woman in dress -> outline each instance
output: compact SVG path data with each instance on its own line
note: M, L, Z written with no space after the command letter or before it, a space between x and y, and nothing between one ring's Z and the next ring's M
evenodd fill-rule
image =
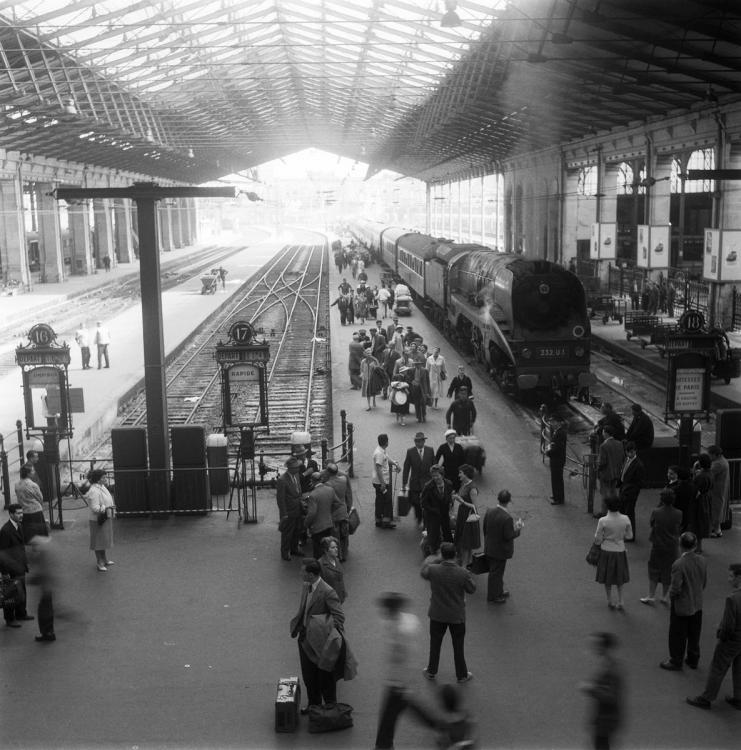
M611 497L606 499L607 514L599 519L594 539L595 543L601 547L597 568L596 581L604 585L609 608L623 610L624 606L623 597L623 585L629 581L629 570L624 540L633 538L633 532L629 517L619 512L620 502L617 497ZM617 586L617 602L613 602L612 593L613 586Z
M391 413L395 414L396 418L396 422L402 426L406 426L405 417L409 414L410 406L409 402L410 384L407 378L407 374L413 368L402 367L390 384L390 391Z
M27 545L34 536L48 536L48 528L43 511L43 496L39 485L30 478L31 470L28 466L21 466L20 471L20 481L14 486L16 501L23 507L23 513L22 530L24 541Z
M458 503L455 531L455 542L459 564L465 567L471 562L474 550L481 546L481 534L479 521L468 521L469 515L474 514L478 515L477 505L478 491L472 481L475 471L472 466L465 464L460 467L459 473L460 489L453 493L453 500Z
M669 605L669 589L671 582L671 570L673 562L679 557L679 541L682 518L682 512L674 507L675 494L671 489L665 488L660 492L660 505L652 511L650 518L650 526L651 530L649 538L652 545L648 562L649 590L648 596L643 597L639 600L646 605L653 605L655 601L655 593L660 582L663 590L662 604Z
M432 404L432 408L437 409L439 397L444 394L444 386L443 382L447 377L444 357L440 353L440 347L435 346L433 352L426 360L426 367L429 373Z
M365 320L367 316L367 301L365 296L366 295L360 292L356 292L354 300L354 309L355 317L363 324L365 324Z
M374 368L379 367L379 362L372 354L371 344L366 342L361 363L361 395L367 399L367 412L376 406L375 397L381 392L377 385L377 380L374 376Z
M89 526L90 530L90 549L95 551L97 570L105 573L109 567L115 563L107 558L107 550L113 546L114 502L110 493L102 482L106 472L100 469L92 469L87 476L90 486L85 496L90 512Z
M343 603L347 595L344 582L344 572L339 559L339 544L338 539L333 536L326 536L321 541L321 545L324 551L323 555L318 560L321 570L321 578L334 589L341 603Z

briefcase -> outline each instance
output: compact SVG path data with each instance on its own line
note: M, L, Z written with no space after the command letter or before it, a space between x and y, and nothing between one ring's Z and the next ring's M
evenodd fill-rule
M467 567L470 572L475 575L478 575L489 572L489 563L484 553L474 553L473 556L472 561Z
M300 684L297 677L280 678L277 687L277 692L275 704L275 731L280 733L295 732L298 726L301 692Z

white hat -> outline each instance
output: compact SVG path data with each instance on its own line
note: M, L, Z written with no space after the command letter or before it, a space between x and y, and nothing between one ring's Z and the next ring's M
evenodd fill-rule
M453 429L449 429L445 431L445 436L446 438L451 435L457 435L457 431Z

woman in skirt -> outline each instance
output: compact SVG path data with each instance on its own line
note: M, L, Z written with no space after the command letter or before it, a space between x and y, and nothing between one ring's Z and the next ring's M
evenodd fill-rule
M90 549L95 551L97 570L105 573L109 567L115 563L107 558L107 550L113 546L114 502L109 490L103 485L102 480L105 475L105 471L98 469L94 469L89 472L88 477L90 487L85 496L90 512L89 526L90 530Z
M633 538L633 532L630 520L627 516L619 512L620 502L617 497L611 497L606 500L607 514L599 519L595 535L594 541L601 549L597 567L596 582L604 584L609 608L623 610L624 606L622 589L624 584L629 581L629 570L624 541ZM612 593L612 586L617 586L617 602L613 602Z
M453 496L454 501L459 504L456 518L455 535L455 543L459 563L465 567L471 562L474 550L481 546L480 520L472 521L467 520L472 513L478 515L476 504L478 496L478 491L472 481L475 470L471 465L463 464L459 470L460 489Z
M663 590L662 604L669 605L669 590L671 582L671 570L673 562L679 557L679 539L681 531L682 517L682 512L674 507L675 494L671 489L665 488L660 492L660 505L652 511L650 518L650 540L652 545L648 562L649 594L639 600L646 605L653 605L655 601L655 593L660 582Z

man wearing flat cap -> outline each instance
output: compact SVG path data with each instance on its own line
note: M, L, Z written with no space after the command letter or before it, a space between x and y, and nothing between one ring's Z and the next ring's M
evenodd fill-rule
M717 698L721 685L730 667L732 671L733 694L726 697L726 702L737 710L741 710L741 562L729 565L728 579L732 587L732 593L726 598L724 612L717 633L717 642L703 693L693 698L687 697L687 703L698 708L710 709L713 701Z
M422 523L422 511L420 501L421 492L425 485L430 479L430 470L434 463L434 453L431 447L426 446L426 435L422 432L417 432L414 438L414 446L407 450L403 466L402 483L403 489L408 491L409 501L413 508L418 525Z
M442 468L445 479L451 482L453 489L457 492L460 487L460 483L459 471L461 466L466 463L465 452L462 446L456 442L457 433L456 430L451 428L444 432L445 442L438 449L435 455L435 463Z
M301 465L298 458L291 456L285 463L286 470L278 479L276 483L276 498L279 511L279 528L281 535L281 555L283 560L290 561L292 555L299 555L299 539L302 528L301 486L299 474Z

